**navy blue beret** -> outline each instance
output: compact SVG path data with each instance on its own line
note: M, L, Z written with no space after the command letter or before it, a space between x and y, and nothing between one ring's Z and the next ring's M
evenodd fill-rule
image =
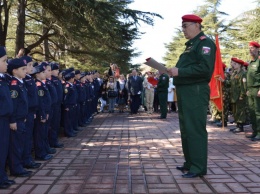
M59 64L55 62L51 62L50 64L51 66L51 70L58 70L59 68Z
M6 48L4 46L0 46L0 57L2 57L6 55Z
M45 71L46 67L48 64L46 62L42 62L37 66L35 66L35 72L33 73L37 74L35 73L40 73L44 71Z
M26 61L26 64L32 62L32 57L28 56L23 56L19 59L25 60L23 61Z
M75 75L80 74L80 70L75 70Z
M66 73L64 76L65 81L71 80L70 79L75 77L75 74L72 72L68 72L70 73Z
M14 58L16 59L12 59L8 61L7 72L10 74L12 74L12 71L15 69L17 69L21 67L26 66L26 63L24 62L25 61L18 58Z

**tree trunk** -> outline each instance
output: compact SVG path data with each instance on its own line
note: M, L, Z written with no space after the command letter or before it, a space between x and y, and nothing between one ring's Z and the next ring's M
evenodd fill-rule
M27 4L27 0L18 0L17 17L18 15L18 23L16 31L16 44L15 53L17 54L21 48L24 48L25 44L25 13L25 9Z
M6 46L6 40L8 27L9 21L9 11L11 6L11 2L8 6L8 4L7 0L0 0L0 45L2 46Z

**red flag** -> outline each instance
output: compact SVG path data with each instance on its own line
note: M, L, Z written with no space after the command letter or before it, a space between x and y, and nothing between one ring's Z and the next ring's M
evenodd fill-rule
M216 35L216 55L214 71L209 84L210 86L210 99L216 106L219 111L222 111L223 107L222 102L222 85L221 81L218 80L219 77L221 77L224 79L223 65L221 57L220 48L219 44L218 35Z

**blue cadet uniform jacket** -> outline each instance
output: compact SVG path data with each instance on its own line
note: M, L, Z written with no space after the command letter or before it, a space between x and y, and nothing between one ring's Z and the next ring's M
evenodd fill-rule
M52 80L48 79L46 79L46 85L48 88L51 98L51 105L53 105L57 103L58 99L58 97L57 93L56 88L53 83Z
M38 107L38 99L37 95L38 96L36 84L34 80L30 75L25 75L27 76L23 79L24 81L24 83L27 89L28 102L29 110L29 111L36 112L36 111Z
M42 120L46 119L47 113L48 115L51 109L51 103L52 103L49 91L47 87L44 83L39 80L36 80L36 84L38 91L39 104L37 113L37 117L38 115L41 121Z
M11 117L10 118L10 123L15 123L19 120L25 120L28 113L28 103L27 90L24 84L20 82L17 78L13 77L10 83L10 88L11 96L13 103L13 112Z
M64 89L64 102L63 100L64 109L69 108L72 106L76 105L77 101L77 94L76 87L72 84L67 82Z
M57 95L57 101L58 103L62 103L63 99L63 86L60 80L58 80L60 79L54 76L52 76L52 81L56 89Z
M8 80L5 79L7 78L3 75L4 76L0 76L0 117L7 117L11 116L11 115L13 111L13 103L11 97L9 88L8 84Z

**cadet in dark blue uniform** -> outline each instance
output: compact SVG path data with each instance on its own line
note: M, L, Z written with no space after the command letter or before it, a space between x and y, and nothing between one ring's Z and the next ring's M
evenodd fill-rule
M91 117L92 113L92 109L91 107L93 106L91 105L92 103L93 90L92 87L90 80L91 80L90 72L87 72L87 76L86 77L87 79L85 83L86 89L86 122L84 123L88 124L92 121Z
M38 168L40 167L41 163L35 163L35 162L32 156L33 135L34 121L36 117L36 112L38 105L38 100L36 84L33 77L32 78L30 74L32 74L33 70L33 62L31 57L29 56L24 56L19 59L24 60L25 60L27 65L27 74L25 78L23 79L25 85L27 89L28 103L28 113L26 118L25 127L25 146L23 154L23 165L25 168L29 168L33 169Z
M10 134L9 119L13 111L13 105L7 80L6 79L4 73L6 72L7 68L7 62L6 64L7 57L5 47L0 46L0 97L1 101L0 106L0 140L1 144L0 149L0 189L5 189L9 187L10 185L16 183L12 180L8 180L8 177L5 170L7 155L8 155L9 141Z
M84 121L85 116L86 104L86 88L85 83L86 77L85 73L81 73L80 80L79 78L80 82L80 88L79 97L78 95L79 101L78 99L80 108L79 121L79 126L83 127L87 126L85 124L85 119Z
M49 91L51 99L51 108L49 112L49 116L47 122L46 122L48 133L48 139L46 143L48 146L48 152L49 154L53 154L56 153L56 149L50 147L50 143L54 143L52 142L50 142L50 138L56 133L55 130L57 129L52 128L51 123L55 118L54 119L54 114L53 111L58 99L58 97L57 93L56 88L53 83L51 79L52 72L51 70L51 66L49 63L46 67L45 71L46 81L46 85Z
M58 141L58 137L60 129L61 115L61 106L63 99L63 88L61 80L58 78L59 70L59 64L54 62L51 63L52 75L52 81L56 89L57 93L57 104L56 102L53 106L53 114L54 116L51 122L52 133L50 134L49 139L50 146L56 148L60 148L64 147L64 145Z
M51 107L51 99L49 91L45 83L44 83L46 79L45 70L47 65L44 61L37 66L35 68L35 78L36 84L38 91L38 97L39 105L36 113L36 117L34 131L34 137L35 159L38 160L48 160L52 158L53 156L49 154L48 155L49 148L48 143L47 145L48 139L48 131L46 122L47 122L49 115Z
M8 162L11 175L21 177L30 176L32 171L26 171L23 166L23 159L22 159L25 146L25 142L26 138L25 133L26 132L25 123L28 112L28 103L27 90L23 81L24 77L25 79L27 69L26 64L23 60L19 59L13 59L8 62L8 68L7 70L10 75L12 75L12 78L9 89L10 87L11 96L13 103L13 107L14 107L12 115L10 118L10 129L11 127L10 141L8 157Z
M73 85L75 74L69 70L70 71L66 71L64 75L64 78L66 82L64 90L63 112L64 114L64 128L65 136L70 137L74 137L76 136L76 132L73 129L73 123L72 119L74 119L75 108L77 104L77 98L76 89L74 85Z
M79 98L81 91L81 84L79 80L79 79L81 75L80 76L80 72L79 70L75 70L75 76L73 85L75 86L76 90L76 95L77 103L75 107L75 111L73 121L72 119L73 125L73 129L76 131L80 131L82 130L78 128L79 124L80 106Z

